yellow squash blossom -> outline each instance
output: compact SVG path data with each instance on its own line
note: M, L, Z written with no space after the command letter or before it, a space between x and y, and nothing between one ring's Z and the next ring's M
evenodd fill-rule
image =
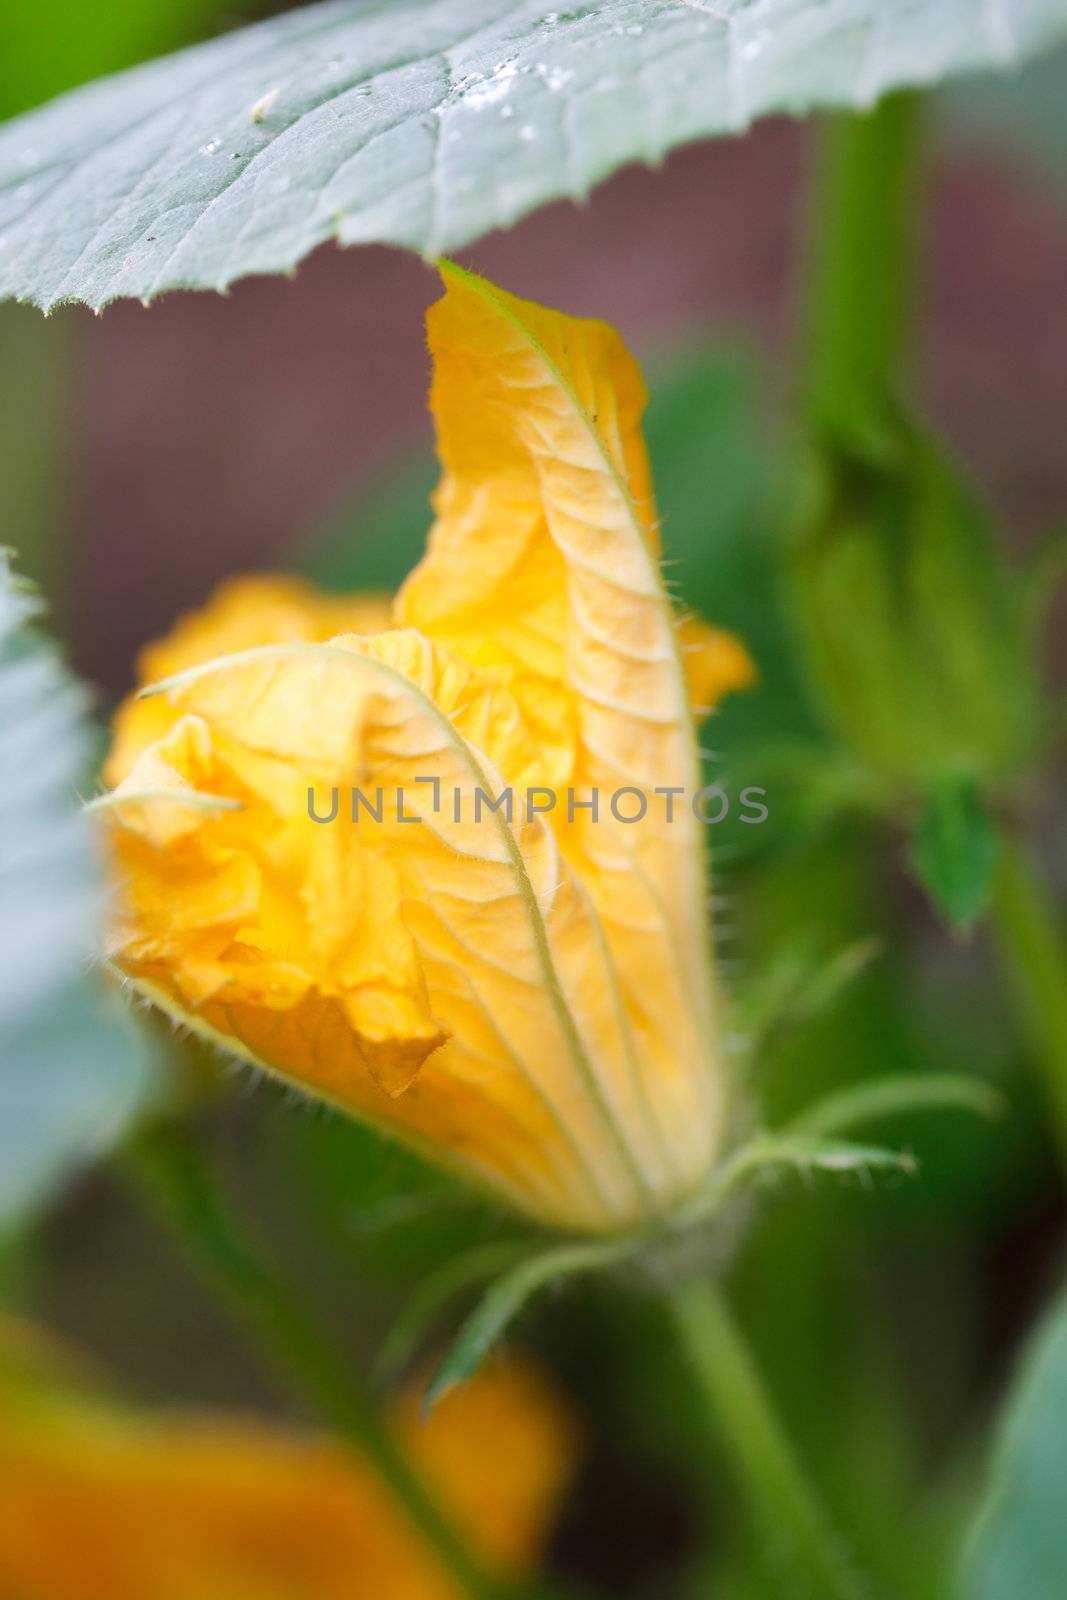
M358 616L358 605L245 581L153 650L143 665L158 694L123 708L107 774L120 895L111 952L124 973L167 1012L246 1058L397 1135L547 1223L592 1234L624 1230L664 1214L702 1186L720 1146L724 1113L723 1024L711 966L694 712L752 676L751 661L733 638L673 614L660 573L656 515L640 419L646 396L637 366L614 329L536 307L446 265L446 293L427 315L441 478L427 553L385 615Z
M13 1600L459 1600L459 1592L380 1481L328 1438L235 1417L179 1412L145 1415L34 1379L0 1376L0 1594ZM511 1577L533 1569L571 1472L577 1444L572 1419L555 1392L529 1367L510 1363L487 1366L470 1385L446 1398L425 1425L418 1423L416 1397L404 1398L394 1418L401 1442L429 1488L487 1566Z

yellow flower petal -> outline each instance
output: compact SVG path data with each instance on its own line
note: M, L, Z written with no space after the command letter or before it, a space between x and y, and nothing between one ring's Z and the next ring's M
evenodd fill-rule
M225 658L172 679L169 695L199 725L210 726L217 750L239 751L248 786L241 815L193 815L202 845L180 863L198 912L214 875L223 902L231 889L234 849L245 852L263 878L262 900L279 921L257 926L240 899L225 927L207 930L240 942L226 988L208 996L195 987L205 955L217 952L200 938L193 945L193 988L186 979L187 921L183 919L171 950L162 952L173 894L173 851L163 851L158 875L140 856L130 864L133 937L117 952L125 970L187 1019L230 1039L259 1062L363 1115L396 1128L555 1221L597 1228L626 1225L645 1214L653 1181L644 1169L652 1160L604 962L584 897L559 858L552 832L515 797L514 823L476 804L475 791L495 797L503 786L493 753L513 754L514 721L481 710L468 667L462 673L466 716L487 739L487 758L476 752L430 695L383 657L397 653L412 673L411 635L378 638L373 655L340 640L326 646L278 646ZM423 980L443 1046L428 1058L410 1088L360 1069L342 1026L355 1020L344 978L312 950L322 897L308 887L307 872L322 851L345 853L338 875L356 892L368 861L396 877L391 896L364 896L347 916L349 962L382 962L382 973ZM371 801L382 790L381 819L318 825L309 819L305 799L355 776ZM282 1015L270 1008L269 981L282 954L315 983L294 1013L288 990L281 994ZM405 986L375 1018L379 1038L402 1048L413 1041L414 1017L399 1013ZM448 679L425 640L417 648L428 687ZM417 780L431 774L441 784L442 808L434 813L434 788ZM417 823L398 819L394 797L402 791L406 813ZM482 696L497 702L503 692L489 679ZM381 1092L406 1087L399 1099Z
M363 850L350 827L316 827L306 815L306 790L323 776L321 767L310 768L307 779L280 760L264 759L251 742L225 739L226 719L181 716L165 739L147 749L116 793L122 825L114 837L123 894L112 931L112 952L130 974L167 997L173 1009L196 1011L206 1025L232 1038L238 1048L333 1096L333 1084L370 1078L388 1093L399 1093L446 1035L432 1013L413 942L401 918L395 868L384 852ZM188 789L238 799L240 812L212 813L182 804ZM169 781L176 800L160 800Z
M0 1594L21 1600L453 1600L459 1593L378 1478L328 1439L234 1417L174 1412L154 1415L125 1411L65 1386L48 1389L43 1370L0 1385ZM415 1396L404 1397L394 1418L401 1443L444 1509L487 1565L512 1577L532 1571L574 1465L576 1428L559 1395L531 1368L514 1362L489 1366L466 1387L447 1397L425 1426L415 1423Z
M643 1097L681 1188L707 1167L718 1134L720 1081L713 1074L718 1010L711 991L701 828L684 800L667 824L667 797L654 792L670 785L694 794L700 787L688 693L675 626L658 567L657 522L640 422L646 394L638 369L617 333L602 323L576 320L517 299L449 265L444 296L427 315L435 371L432 399L443 469L429 551L398 596L397 616L477 660L508 660L513 690L532 727L573 729L572 785L601 795L600 813L577 811L574 825L560 829L560 842L603 926L618 1010ZM607 798L625 786L648 796L649 816L638 825L616 820Z
M595 1233L625 1229L671 1209L703 1184L721 1140L723 1073L706 925L702 827L689 804L700 785L690 701L744 681L748 657L726 636L675 619L659 574L654 507L639 423L644 394L638 370L613 330L533 307L449 267L444 298L429 315L442 480L428 554L398 597L394 628L317 640L324 617L308 594L265 606L244 587L184 626L146 665L178 668L152 706L156 738L124 707L111 772L119 785L107 802L122 891L112 950L123 970L164 1009L248 1058L385 1128L548 1223Z
M299 578L277 574L256 574L229 580L217 590L208 605L182 618L166 638L147 647L137 661L138 683L149 684L220 655L267 643L325 640L343 632L371 634L389 626L392 602L387 596L370 594L342 597L325 594ZM144 748L167 732L174 719L165 701L130 699L123 706L116 717L112 747L103 775L111 786L123 780Z
M756 683L758 675L755 662L743 643L733 633L714 627L695 617L683 620L677 627L690 700L696 716L704 716L711 712L726 694L751 688Z

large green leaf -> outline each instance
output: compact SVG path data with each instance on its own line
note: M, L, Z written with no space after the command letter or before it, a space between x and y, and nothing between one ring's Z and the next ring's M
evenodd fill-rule
M1005 1413L986 1502L982 1509L966 1562L962 1600L1062 1600L1067 1572L1067 1518L1064 1514L1067 1474L1067 1295L1063 1295L1047 1318L1022 1365Z
M89 742L82 691L66 676L54 652L26 627L34 603L11 576L6 554L0 551L0 1230L12 1223L72 1166L93 1154L117 1134L135 1103L143 1080L130 1029L109 1015L88 972L101 897L87 822L75 794L75 784L86 766Z
M832 0L582 0L570 10L549 11L542 0L501 7L498 0L335 0L277 18L75 93L11 124L0 138L0 291L48 306L71 299L99 306L119 296L150 297L176 287L221 288L248 272L284 272L324 240L396 242L432 257L514 221L550 197L580 195L624 162L657 159L685 140L740 130L761 114L820 105L864 106L892 86L931 82L951 73L1011 63L1067 34L1065 0Z

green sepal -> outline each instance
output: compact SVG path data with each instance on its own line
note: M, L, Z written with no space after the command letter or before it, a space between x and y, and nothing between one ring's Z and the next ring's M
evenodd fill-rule
M1041 718L1026 580L1009 569L984 509L934 443L888 401L854 428L822 428L808 458L792 534L789 576L801 647L811 681L832 731L881 779L889 794L924 792L953 773L968 772L980 779L999 779L1024 765L1036 746Z
M838 1136L873 1121L923 1111L963 1110L986 1118L998 1117L1005 1112L1005 1100L997 1089L978 1078L954 1074L915 1074L878 1078L866 1083L855 1084L819 1100L791 1121L785 1131L789 1134L823 1138Z
M434 1318L454 1296L526 1259L529 1253L529 1242L501 1241L488 1243L445 1260L437 1270L429 1273L412 1292L382 1344L375 1364L376 1374L383 1381L389 1380L408 1363Z
M625 1240L567 1244L532 1255L497 1279L465 1322L428 1384L423 1397L423 1416L428 1415L449 1390L471 1378L477 1371L492 1347L518 1313L538 1292L557 1280L611 1265L633 1249L633 1241Z

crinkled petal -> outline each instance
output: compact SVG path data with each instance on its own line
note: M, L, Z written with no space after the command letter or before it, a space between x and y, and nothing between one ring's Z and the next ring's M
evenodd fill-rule
M145 751L112 798L118 903L111 936L111 953L129 974L168 998L171 1009L210 1012L213 1026L253 1053L268 1040L271 1059L284 1060L296 1079L370 1077L387 1095L401 1092L446 1034L434 1014L413 942L401 916L395 866L384 853L362 849L351 828L316 826L307 815L308 780L285 764L244 746L199 716L179 716L167 737ZM234 801L240 810L211 810L187 801L190 793ZM328 1042L330 1060L316 1065Z
M370 634L389 627L393 601L385 595L367 594L340 597L324 593L300 578L279 574L255 574L231 579L218 588L207 605L181 618L168 635L141 652L136 666L139 685L152 683L224 654L273 643L326 640L340 633ZM112 746L104 772L105 781L112 786L125 779L142 750L168 732L174 716L166 700L130 698L123 704L115 720Z
M133 943L118 953L124 969L184 1020L221 1036L242 1053L459 1165L542 1217L597 1232L636 1223L674 1189L678 1175L657 1146L596 918L543 820L528 814L521 788L512 790L512 822L484 802L498 801L507 784L494 758L521 762L527 745L508 693L408 632L318 646L279 646L223 658L172 679L167 691L175 706L210 728L219 759L248 784L241 814L194 814L207 866L240 840L267 882L260 923L242 923L223 962L231 984L209 996L181 987L183 951L144 962ZM377 975L395 974L397 1009L370 989L382 1044L424 1046L411 1027L428 995L441 1043L402 1081L358 1069L348 1037L356 1025L363 1052L370 1020L337 1003L338 971L326 963L310 917L335 903L311 889L305 924L280 912L281 866L304 875L322 852L342 851L346 882L372 871L392 874L391 896L358 894L331 934L348 933L347 958L359 975L364 954ZM272 1006L269 988L281 956L318 977L294 1010L286 988ZM339 815L327 825L310 819L306 796L311 788L322 816L336 787ZM130 893L143 897L152 875L139 858ZM133 925L154 932L151 904L134 907ZM480 750L463 735L466 724L485 738ZM419 977L410 994L398 981L404 970ZM351 822L351 787L364 798ZM449 714L446 685L463 700ZM172 851L166 850L159 870L170 876ZM390 940L410 947L405 965Z

